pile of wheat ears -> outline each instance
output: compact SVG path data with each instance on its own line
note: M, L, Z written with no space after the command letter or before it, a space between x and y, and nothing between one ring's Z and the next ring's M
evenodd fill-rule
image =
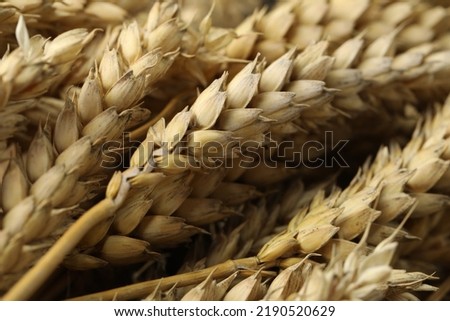
M394 0L281 0L277 1L201 0L174 1L13 0L0 2L0 297L5 300L137 300L444 300L450 298L450 99L450 11L448 1ZM338 142L343 142L341 163L327 153Z

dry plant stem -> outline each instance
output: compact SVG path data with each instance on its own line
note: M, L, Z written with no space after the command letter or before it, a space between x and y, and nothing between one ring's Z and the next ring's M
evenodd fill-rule
M109 199L104 199L89 210L70 227L67 231L50 249L37 263L34 267L29 270L4 296L2 300L28 300L33 294L46 280L61 263L68 254L76 247L79 242L95 225L104 221L111 217L114 213L117 206L113 200Z
M229 260L223 263L201 270L171 276L161 279L153 280L122 287L78 297L69 300L130 300L142 298L148 295L154 288L158 287L162 291L170 289L173 286L182 287L201 283L203 281L209 276L214 279L227 277L238 270L247 269L255 270L261 267L259 260L255 257L233 260ZM276 261L268 264L271 265L276 264Z

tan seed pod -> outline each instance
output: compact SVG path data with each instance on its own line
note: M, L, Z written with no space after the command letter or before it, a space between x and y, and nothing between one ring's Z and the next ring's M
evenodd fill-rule
M194 176L191 184L192 188L192 192L191 196L201 198L206 197L212 194L223 180L226 174L225 168L221 168L217 169L203 172L197 172Z
M198 155L207 155L211 153L224 153L225 148L232 146L236 144L236 141L234 133L229 131L211 130L198 130L190 133L187 137L187 147L191 150L193 154Z
M301 215L307 211L300 212L290 221L288 227L289 231L300 231L304 229L310 229L316 226L334 224L336 218L342 214L343 210L342 208L327 208L323 209L317 209L315 213L312 209L309 214L305 216Z
M218 124L219 128L228 131L233 131L249 125L253 123L258 120L260 115L264 111L256 108L249 108L247 109L233 109L225 110L221 115L218 120Z
M190 111L192 112L194 121L197 128L202 129L208 129L213 126L223 110L226 98L226 93L222 89L227 77L227 73L224 73L221 78L214 80L197 98L194 103L191 107Z
M214 299L215 293L216 281L212 279L212 274L210 274L205 280L187 292L181 299L181 301L210 301Z
M212 52L216 52L227 47L231 42L231 41L237 37L234 30L219 28L211 28L206 37L204 46L208 50Z
M258 26L264 35L267 39L276 40L282 40L289 30L294 23L295 17L292 11L293 5L288 2L282 4L278 6L273 10L269 11L259 22ZM272 27L277 25L277 28Z
M264 134L269 130L271 126L270 122L275 122L271 120L266 118L260 117L257 121L250 125L241 128L234 131L233 133L234 137L239 137L241 142L246 142L248 139L251 143L253 137L258 136L258 134ZM230 148L234 144L228 144Z
M111 263L116 265L129 264L134 263L141 262L157 255L156 253L150 251L150 245L148 242L141 240L124 236L112 235L106 238L102 245L100 252L103 259Z
M289 80L291 76L293 68L293 62L295 58L296 54L296 50L294 47L285 54L273 62L262 72L261 79L259 86L260 91L265 92L277 91L281 90L284 86Z
M66 172L64 165L55 165L48 171L43 175L32 185L30 189L30 193L34 196L37 202L47 201L50 200L54 206L58 206L67 198L76 182L78 178L77 174L73 172Z
M165 132L165 137L168 144L168 148L171 149L181 141L185 135L191 122L192 117L192 113L185 108L182 112L177 113L167 125Z
M29 185L26 175L17 160L14 159L10 161L3 178L1 188L2 186L2 206L4 211L6 212L12 209L16 205L20 203L28 195Z
M265 58L268 63L274 61L284 54L286 51L285 45L285 41L277 40L263 39L265 40L259 41L257 42L255 47L253 51L255 53L253 54L259 53Z
M334 226L330 224L324 224L326 225L315 226L310 229L306 229L301 231L297 234L297 239L299 243L300 249L302 252L309 253L313 253L319 249L331 239L331 237L339 231L339 227Z
M31 143L27 153L27 159L26 166L27 170L28 178L33 182L46 172L54 163L55 155L53 147L49 138L40 125L38 130Z
M304 130L299 126L293 122L286 122L284 123L283 123L271 126L271 133L275 135L285 136L286 135L294 135Z
M363 55L363 59L366 59L376 57L389 56L393 56L394 46L394 40L398 33L398 30L395 30L378 38L369 45L365 50Z
M20 234L15 234L17 235L12 236L8 243L7 243L6 247L4 247L0 253L0 273L3 274L7 273L12 270L17 262L19 261L22 247L23 246L23 242L22 238Z
M96 31L95 30L89 33L86 29L80 28L67 31L59 35L52 41L46 42L44 50L44 59L54 64L60 64L69 62L75 59L81 51L84 45L88 42L93 39Z
M139 107L139 105L135 105L135 106L129 109L124 110L120 115L120 117L124 123L125 129L128 130L133 129L142 124L150 119L151 112L148 108ZM121 133L122 135L125 133Z
M270 119L276 121L276 123L283 123L295 120L295 119L299 118L300 115L304 107L300 106L291 106L275 112L265 116Z
M67 98L64 109L60 113L56 121L53 138L54 145L57 151L60 153L66 149L78 139L80 135L80 126L77 114L75 110L74 102Z
M286 300L288 296L294 293L299 291L304 281L302 276L304 268L305 269L311 268L311 266L302 260L302 261L289 267L280 272L270 285L264 298L264 300L272 300L277 301Z
M232 42L227 46L226 51L227 57L239 59L249 59L252 50L258 39L258 34L255 32L251 32L241 35L238 34L237 38L232 40Z
M185 242L189 241L191 236L205 231L193 226L185 224L183 219L170 216L165 216L151 215L149 216L145 216L135 232L136 236L149 242L154 246L157 247L169 248Z
M119 234L124 235L128 235L136 228L150 208L154 200L146 200L140 195L134 196L139 192L134 192L134 194L132 189L131 192L126 199L123 205L116 211L114 220L113 224L114 228Z
M17 24L15 32L16 38L19 45L19 46L23 52L26 59L30 58L31 51L32 49L30 43L30 39L29 35L23 15L20 15Z
M89 123L89 122L103 111L103 105L102 101L103 97L103 90L100 78L98 73L96 69L91 68L89 74L84 83L82 87L78 98L77 109L78 115L83 125Z
M103 88L105 92L109 90L114 84L118 82L122 74L122 67L118 55L117 50L113 48L114 49L106 50L103 56L99 66L99 74Z
M308 277L307 280L298 293L296 297L292 298L295 300L323 300L328 298L328 283L325 277L325 273L320 266L313 266L311 273Z
M251 15L245 18L235 29L236 35L237 33L237 38L232 40L232 42L228 45L226 49L227 57L233 58L244 59L248 59L255 44L258 38L258 34L255 31L255 24L258 19L258 13L256 12Z
M150 51L138 59L130 65L130 68L136 76L140 76L143 73L147 73L150 69L154 67L161 61L162 57L162 53L161 48L157 48L155 49Z
M187 223L197 226L205 225L213 222L221 220L237 213L231 209L224 206L221 201L215 199L203 198L187 198L180 206L175 213L177 217L181 217L185 219Z
M383 57L376 57L365 59L358 67L362 75L365 80L373 80L379 83L385 83L382 81L386 81L386 79L383 80L383 77L388 77L387 81L389 81L390 77L397 75L392 69L392 57L387 57L381 56Z
M43 236L42 232L46 227L50 219L51 209L51 204L48 202L44 202L35 206L34 210L31 216L28 220L23 227L22 231L24 242L28 243L34 240L38 239Z
M398 55L393 59L392 64L391 66L393 70L398 70L402 71L410 69L418 66L423 62L424 56L422 53L413 51L408 51L404 53L399 55Z
M338 70L334 70L330 72L325 80L328 86L335 88L342 89L346 89L350 87L355 87L359 88L358 86L362 85L362 76L361 72L357 69L342 69Z
M228 108L245 108L248 104L252 98L257 92L259 83L261 76L257 69L258 61L258 57L256 57L254 61L246 65L229 83L227 87L226 93L227 97L226 101Z
M162 23L154 29L145 35L146 46L148 51L150 51L156 48L161 48L162 52L167 52L172 51L179 47L181 40L182 36L182 32L178 26L177 19L171 19Z
M170 186L166 186L163 193L160 192L156 195L152 196L154 197L154 201L150 211L154 215L172 215L177 209L185 200L190 194L192 188L186 183L178 183Z
M146 22L146 31L149 32L153 31L158 25L158 24L162 22L160 21L161 17L162 5L160 2L155 2L152 6L148 14L148 16Z
M99 145L93 145L92 141L90 136L86 136L79 139L71 145L66 149L56 158L55 165L63 165L67 171L77 171L80 175L84 175L91 171L97 164L99 159L100 153Z
M441 194L431 193L411 193L411 196L417 201L417 205L414 210L411 216L413 218L419 218L427 216L434 214L442 209L449 204L450 200L449 196Z
M369 0L365 0L361 1L355 0L348 1L344 0L335 0L331 1L329 10L328 14L329 18L333 18L344 19L348 20L355 21L369 8L370 2Z
M82 133L83 136L90 136L90 139L93 141L104 138L107 141L113 139L120 122L118 113L116 107L110 107L97 116L93 119L83 128Z
M97 1L95 2L89 2L84 10L87 14L92 15L101 19L102 20L110 22L119 22L124 20L127 15L126 11L118 5L113 3L101 1Z
M314 98L322 94L325 88L325 83L321 81L313 80L298 80L290 82L286 87L286 90L290 91L295 93L294 101L297 103L304 103L309 100Z
M382 204L380 201L376 209L381 212L380 216L375 220L380 223L384 223L389 222L393 220L400 215L404 213L413 206L417 202L414 198L407 194L403 193L397 193L392 195L388 198L383 199Z
M262 194L257 190L255 186L244 184L229 182L222 182L212 194L211 197L216 198L222 201L227 205L238 205L243 203L249 200L257 197Z
M354 63L361 51L364 42L360 35L350 39L346 41L341 45L334 51L333 56L335 60L333 67L333 69L345 69L351 67Z
M269 92L261 93L257 95L252 99L251 103L251 107L261 109L263 110L263 115L266 116L274 112L278 111L287 107L292 103L295 96L294 92L281 91L279 92Z
M372 209L372 208L367 207L361 210L356 215L350 216L346 219L340 219L339 216L335 223L340 227L339 233L338 231L339 236L345 239L350 240L363 233L366 228L367 224L376 220L376 219L380 214L380 212Z
M347 240L341 239L332 239L316 252L320 254L327 260L337 257L346 257L353 251L357 248L358 244ZM366 252L362 254L368 254L368 248Z
M445 173L449 165L449 161L445 161L438 159L432 159L420 165L407 184L412 191L417 192L426 192L434 186Z
M10 94L11 94L12 86L11 82L7 82L2 79L0 79L0 111L4 108L9 100Z
M86 254L81 253L77 253L69 256L65 258L63 264L68 268L72 270L76 270L81 271L96 269L104 267L109 263L96 257Z
M121 77L106 93L104 99L106 105L110 107L111 106L117 106L119 112L125 110L133 105L142 98L145 84L145 79L143 75L135 76L131 70L130 70Z
M315 62L319 57L324 56L329 44L327 41L322 40L311 44L306 47L302 52L298 54L294 61L294 69L293 73L294 75L298 74L305 68L309 65Z
M133 21L124 25L119 38L119 47L123 58L127 61L128 65L130 65L136 61L141 55L142 50L141 45L139 27L137 21Z
M258 300L264 295L261 282L262 280L260 272L259 272L249 277L240 282L229 290L223 299L225 301L251 301Z
M286 234L282 234L278 235L265 244L257 254L258 259L262 262L270 262L275 260L281 257L287 257L293 254L298 252L299 248L298 241L294 237L295 233L291 233L291 235Z
M324 34L328 35L330 39L336 41L340 41L348 39L354 32L355 27L355 23L346 19L336 19L327 24L325 28L324 29Z
M150 162L153 161L152 156L153 158L154 146L155 148L153 140L145 139L138 147L133 153L130 160L130 166L133 167L141 168L143 167Z
M3 218L2 225L2 229L11 235L14 235L20 233L26 223L29 219L33 212L35 208L35 203L33 197L26 197L15 206L10 210L9 210Z
M153 172L149 173L142 172L128 180L133 188L143 188L147 190L148 192L152 192L158 184L162 182L165 178L164 174L160 173Z
M414 241L420 240L419 238L414 236L410 234L405 230L401 230L397 231L395 227L393 227L386 225L381 225L376 223L372 223L370 228L370 232L367 239L368 244L375 245L379 244L388 238L395 234L393 241L399 242Z
M324 36L324 26L320 25L300 25L302 26L297 26L292 29L289 33L289 43L295 43L297 48L301 50L305 48L312 43L315 43L321 40Z
M324 80L334 65L335 61L335 58L327 56L321 56L312 63L308 65L296 73L293 72L292 77L294 79L303 79L308 80L306 79L315 80Z
M154 89L153 85L163 77L166 75L169 69L173 64L176 59L180 53L179 49L174 51L165 53L162 57L160 61L148 70L148 73L146 73L145 82L145 94L150 93ZM139 76L143 76L142 72Z
M239 272L235 272L222 281L217 283L215 287L214 296L213 300L222 300L233 282L238 275Z
M388 266L375 266L377 267L372 267L362 271L362 272L358 277L358 279L355 285L356 286L360 286L369 284L373 284L386 282L390 278L392 270L392 267Z

